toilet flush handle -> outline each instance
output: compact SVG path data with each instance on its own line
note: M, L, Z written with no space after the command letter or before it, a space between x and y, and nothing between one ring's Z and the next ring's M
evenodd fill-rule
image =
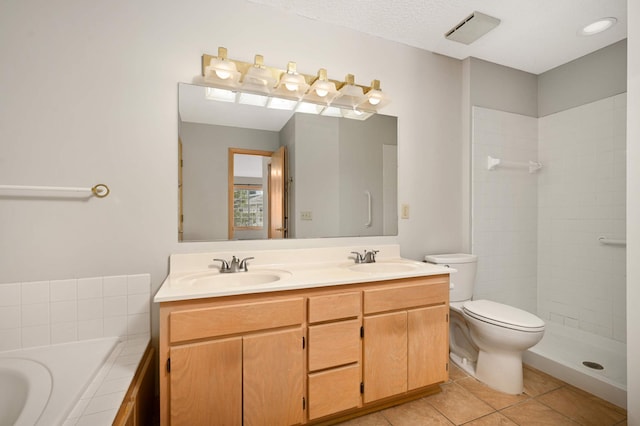
M455 285L451 280L450 282L450 290L453 289L454 289ZM450 265L446 264L442 265L447 268L450 268Z

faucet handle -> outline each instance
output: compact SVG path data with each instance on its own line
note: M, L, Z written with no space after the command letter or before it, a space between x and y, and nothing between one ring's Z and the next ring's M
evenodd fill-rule
M249 257L242 259L239 265L239 269L245 272L247 272L248 271L247 266L248 266L247 262L248 260L252 260L255 258L253 257Z
M222 272L229 271L230 269L229 263L226 260L222 259L214 258L213 261L217 261L221 262L221 265L219 269L221 273Z
M364 261L367 263L375 263L376 260L375 257L379 250L373 250L369 251L365 250Z
M356 264L363 263L364 259L364 257L361 253L354 251L350 252L355 255L355 262ZM366 251L365 252L366 254Z

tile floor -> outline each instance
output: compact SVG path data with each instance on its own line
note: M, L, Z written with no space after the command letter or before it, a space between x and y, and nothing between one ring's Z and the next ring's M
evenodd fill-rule
M626 411L605 401L532 368L524 368L524 393L520 395L509 395L492 390L453 365L449 382L443 384L441 393L410 402L365 416L341 423L342 426L418 426L423 425L514 426L547 425L551 426L580 425L605 426L610 425L626 425Z

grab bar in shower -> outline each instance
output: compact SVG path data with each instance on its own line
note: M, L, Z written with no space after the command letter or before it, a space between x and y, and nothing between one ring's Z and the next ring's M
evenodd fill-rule
M499 167L520 168L528 168L530 174L538 171L543 167L541 163L536 161L523 162L509 161L504 160L488 156L487 163L487 170L492 171Z
M98 198L103 198L109 195L110 191L106 184L98 184L90 188L80 187L63 187L41 186L9 185L0 185L0 193L8 193L9 195L20 196L44 196L43 194L75 194L90 196L95 196Z
M608 245L617 245L626 246L626 240L620 239L613 239L602 236L601 235L598 239L598 240L601 244Z

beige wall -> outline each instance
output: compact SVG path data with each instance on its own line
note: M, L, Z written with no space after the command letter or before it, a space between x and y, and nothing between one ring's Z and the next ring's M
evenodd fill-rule
M538 98L537 93L538 77L533 74L471 57L469 70L470 74L470 99L471 105L524 115L536 117L538 109Z
M404 256L419 259L426 253L461 250L461 62L445 57L243 1L230 2L194 0L179 2L134 1L86 2L29 0L1 3L0 10L0 56L3 62L0 84L0 184L83 186L105 183L112 189L110 197L83 202L56 200L0 200L0 283L98 276L150 273L153 294L168 273L168 255L177 252L339 245L347 246L399 241ZM177 243L177 82L189 82L200 73L200 54L216 52L219 45L227 47L231 58L250 62L256 52L264 55L266 64L284 68L288 60L296 61L300 72L313 74L325 66L331 79L354 73L359 84L378 79L393 100L383 113L398 116L399 169L399 203L410 203L411 218L400 221L398 237L288 241L201 243Z
M627 80L627 40L623 40L538 75L538 116L542 117L595 101L626 92Z

